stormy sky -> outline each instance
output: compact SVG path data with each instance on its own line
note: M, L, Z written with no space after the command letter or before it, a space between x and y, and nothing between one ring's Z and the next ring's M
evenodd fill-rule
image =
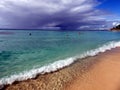
M120 1L114 0L116 1L112 0L0 0L0 28L17 29L54 29L59 30L57 29L66 30L89 30L87 29L98 30L107 29L111 27L111 26L116 24L119 23L120 18L118 17L119 15L116 10L117 9L119 10L117 6L119 6L117 3L119 3ZM115 5L112 4L113 1L114 1ZM114 6L116 6L117 7L112 8L110 8Z

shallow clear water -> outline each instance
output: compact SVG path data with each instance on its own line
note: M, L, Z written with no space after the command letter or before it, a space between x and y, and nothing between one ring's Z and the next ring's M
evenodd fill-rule
M118 32L100 31L26 31L22 30L16 31L18 30L12 30L8 31L6 30L2 30L4 31L0 31L1 32L10 32L8 33L0 33L0 79L4 77L19 73L24 71L28 71L32 69L39 68L50 63L52 63L56 61L65 59L71 57L78 56L85 52L99 47L108 42L113 41L119 41L120 39L120 33ZM28 34L31 33L31 35Z

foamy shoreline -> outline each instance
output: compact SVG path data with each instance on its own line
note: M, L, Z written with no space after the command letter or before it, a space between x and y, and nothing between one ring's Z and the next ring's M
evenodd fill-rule
M44 71L35 70L37 71L33 72L35 71L32 71L33 74L31 75L33 76L29 76L29 74L27 74L25 73L26 76L24 76L26 78L22 78L24 77L22 76L21 77L20 79L17 79L19 77L16 76L16 80L15 79L13 76L13 79L15 80L10 83L7 84L11 84L13 83L13 84L13 85L9 85L11 86L15 86L13 82L16 81L21 81L20 83L24 82L23 83L27 81L29 82L30 79L31 82L33 80L31 79L30 78L34 78L35 78L37 74L38 76L39 72L40 74L44 74L45 75L40 75L41 78L41 76L45 77L43 76L48 75L49 77L49 74L51 74L51 73L48 72L51 72L52 72L60 69L65 67L71 64L72 64L73 65L68 68L73 68L71 67L75 65L71 63L73 63L75 61L79 62L79 61L75 59L79 58L77 57L73 58L66 59L68 60L66 64L64 61L64 60L53 63L54 64L50 64L52 65L50 66L46 68L41 69ZM94 50L92 50L88 52L87 52L80 57L80 58L84 58L90 56L94 56L101 52L105 52L107 50L111 50L113 48L119 47L120 46L120 42L111 42L107 44L106 44L101 47ZM80 73L81 71L84 72L85 70L83 70L82 66L85 68L89 67L90 64L90 66L94 64L91 64L91 62L94 63L92 62L96 62L98 61L94 61L93 58L94 57L90 57L93 59L88 60L88 59L83 61L85 61L85 62L81 62L82 60L80 62L82 64L80 64L82 69L80 69ZM52 66L56 67L51 69L53 70L49 70L49 68L51 68L51 66ZM65 70L63 69L61 70L60 71L60 72L63 71ZM72 75L69 76L68 74L68 77L65 78L68 78ZM55 71L56 74L58 72L59 73L59 72L58 70L56 73ZM88 65L86 65L86 62L87 62ZM59 65L57 65L58 63L59 62ZM21 80L25 80L26 81L23 81ZM44 73L50 73L46 74ZM72 76L71 80L73 78ZM73 71L75 70L74 68ZM54 79L54 74L53 77ZM67 81L66 79L65 82ZM60 63L61 61L61 65ZM65 69L67 69L66 67ZM85 69L87 70L89 69ZM64 73L66 73L65 71ZM24 75L22 74L20 75ZM30 77L28 78L28 77L28 76ZM28 81L27 79L29 79ZM70 81L69 79L68 81ZM68 70L69 72L69 69ZM71 73L71 70L70 71ZM76 77L76 74L75 75ZM34 80L36 79L33 79Z

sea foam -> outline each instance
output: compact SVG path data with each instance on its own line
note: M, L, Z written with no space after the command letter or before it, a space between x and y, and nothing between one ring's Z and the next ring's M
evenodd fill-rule
M111 50L113 48L119 47L120 45L120 41L113 41L111 42L110 42L101 46L101 47L85 52L83 54L73 57L67 58L63 60L59 60L55 62L45 66L41 67L42 68L33 69L29 71L25 71L21 73L14 75L9 76L11 77L5 77L1 79L0 80L0 86L3 86L7 84L11 84L16 81L20 81L29 79L34 78L37 76L35 75L42 74L43 74L56 71L57 70L67 66L71 64L75 61L78 60L79 57L80 59L90 56L94 56L101 52L105 52L107 50Z

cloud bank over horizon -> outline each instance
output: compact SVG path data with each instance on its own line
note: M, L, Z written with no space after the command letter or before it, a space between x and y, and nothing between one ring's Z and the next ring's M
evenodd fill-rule
M96 0L1 0L0 3L0 28L8 28L23 29L21 28L28 29L60 29L64 30L78 29L99 29L103 29L107 28L110 23L112 26L112 23L108 22L106 18L103 17L109 14L104 11L100 10L97 8L96 7L101 3Z

